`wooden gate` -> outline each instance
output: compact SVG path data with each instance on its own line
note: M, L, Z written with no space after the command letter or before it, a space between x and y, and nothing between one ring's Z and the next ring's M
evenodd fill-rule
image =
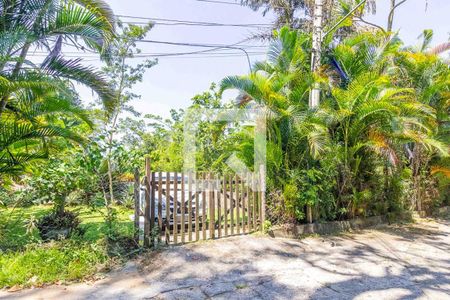
M227 174L221 175L205 172L195 173L159 172L152 172L150 165L150 160L146 158L146 169L145 176L141 179L137 169L135 175L134 191L135 203L135 239L139 242L139 237L143 238L143 243L146 248L161 242L174 244L225 237L235 235L251 233L262 229L265 217L265 193L260 191L255 191L251 188L258 181L264 180L263 168L257 176L250 174L240 175Z

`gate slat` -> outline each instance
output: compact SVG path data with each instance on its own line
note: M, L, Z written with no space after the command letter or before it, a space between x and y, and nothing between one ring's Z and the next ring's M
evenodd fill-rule
M202 179L202 236L203 240L206 240L206 233L207 221L206 204L207 204L205 187L206 173L203 172L202 177L203 181Z
M257 198L257 193L255 188L253 191L252 203L252 207L253 229L254 230L256 231L257 209L257 203L258 199ZM255 175L253 174L252 173L252 178L254 183L256 183L255 179ZM254 184L254 189L256 186L256 184Z
M191 243L192 239L192 174L190 171L188 174L188 239Z
M215 231L214 227L215 222L215 218L214 213L215 215L214 206L214 191L212 185L212 177L211 173L208 173L208 183L209 203L209 238L214 240L215 236Z
M200 210L199 205L199 192L198 194L199 188L199 183L198 185L199 179L199 174L196 173L195 176L196 176L195 179L195 232L196 240L197 242L200 238L199 233L199 214Z
M245 208L245 202L246 198L244 176L242 176L241 181L241 200L242 214L241 212L242 218L242 232L245 233L246 233L246 227Z
M239 186L240 186L239 182L239 178L237 174L236 175L235 177L236 179L235 185L236 195L235 203L236 207L236 222L237 220L236 228L237 234L240 234L240 195Z
M228 207L227 202L228 204L228 200L227 193L228 195L227 188L227 181L228 177L225 173L223 176L223 189L224 207L224 235L227 236L228 236Z
M162 172L159 172L158 175L158 230L158 243L162 242L161 241L161 237L163 225L162 214L162 192L163 188L162 183Z
M147 176L144 178L145 194L145 199L144 226L144 247L149 247L150 227L150 193L148 177Z
M250 189L251 181L250 175L248 172L246 176L247 180L247 228L248 232L251 232L250 226L251 222L250 211L250 195L251 187Z
M180 224L181 230L181 243L185 243L185 221L186 223L185 216L185 186L184 173L181 173L181 226Z
M220 175L218 175L217 178L218 185L217 188L217 211L218 229L218 238L221 238L222 236L222 215L221 208L222 210L221 199L221 189L223 185L223 184L220 179Z
M150 210L151 208L150 215L150 239L151 237L150 246L154 246L155 243L154 238L155 238L153 234L155 226L156 226L155 221L155 191L156 187L155 176L155 172L151 172L151 187Z
M234 199L233 181L234 179L232 175L230 175L230 234L233 235L234 235L234 204L233 197Z
M177 204L178 196L178 173L174 171L174 177L173 184L174 188L173 205L173 236L174 244L178 244L178 202Z
M168 244L170 243L170 173L168 172L166 172L166 194L165 192L166 200L166 211L165 238L165 243Z

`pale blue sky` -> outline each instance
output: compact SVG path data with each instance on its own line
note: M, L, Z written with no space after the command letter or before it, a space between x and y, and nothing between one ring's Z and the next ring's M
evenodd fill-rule
M142 95L142 99L133 103L136 109L143 113L151 113L167 116L170 108L183 108L188 106L192 97L196 94L206 90L212 82L218 82L227 75L244 74L248 72L248 65L245 57L240 55L233 57L206 57L201 58L188 56L160 58L159 64L147 71L143 83L136 86L135 92ZM272 16L263 17L260 12L254 12L248 8L239 6L188 0L108 0L116 15L127 15L157 18L226 23L261 23L268 24L273 20ZM399 30L401 38L408 44L417 44L417 36L425 29L433 29L435 33L434 43L441 43L448 40L450 29L450 0L408 0L397 12L394 29ZM156 25L148 35L147 39L176 42L223 44L232 44L247 38L255 29L232 27L161 26ZM147 53L185 52L205 49L201 48L148 44L141 44L141 49ZM366 19L385 26L387 16L389 0L377 0L377 14ZM92 94L82 89L81 96L87 100L92 99ZM264 59L264 54L251 55L252 61ZM256 52L264 52L264 49L257 48L249 51ZM233 93L227 93L225 98L233 97ZM245 44L259 44L251 41Z

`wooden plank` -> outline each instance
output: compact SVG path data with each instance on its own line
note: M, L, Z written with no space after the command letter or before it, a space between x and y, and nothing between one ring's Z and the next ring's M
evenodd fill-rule
M247 228L248 232L251 232L251 212L250 208L251 206L250 202L251 196L251 178L250 173L247 173L246 177L247 179L247 200L246 198L247 206Z
M206 237L207 218L207 210L206 208L207 204L207 200L205 188L206 173L203 172L202 177L203 180L202 185L202 234L203 240L206 240L207 236Z
M151 188L150 193L151 191L150 204L150 236L151 238L150 245L153 246L155 245L154 237L155 221L156 217L155 216L155 208L156 210L155 201L155 193L156 185L155 176L155 172L151 172L151 185L150 183Z
M158 175L158 243L162 242L161 241L161 237L163 225L162 214L162 193L163 189L162 180L162 172L159 172Z
M139 236L140 230L139 226L140 210L140 179L139 170L140 169L136 168L134 174L134 239L137 245L138 243L139 245Z
M214 190L212 184L212 180L213 178L211 173L209 173L208 176L208 182L209 202L209 233L210 239L214 239L215 237L215 214L214 203L215 199L214 194Z
M185 180L184 173L181 173L181 227L181 234L180 232L181 238L181 243L185 243L185 221L186 223L185 216Z
M168 172L166 172L166 192L165 190L166 205L165 214L166 212L165 229L165 243L168 244L170 243L170 173Z
M189 214L188 221L188 240L191 241L192 241L192 174L190 171L188 174L188 216Z
M195 233L196 241L198 241L200 236L199 235L199 215L200 211L199 204L199 179L200 175L199 174L195 174L196 178L195 176Z
M234 203L235 203L233 199L235 199L233 187L233 181L234 179L232 175L230 175L230 214L230 234L233 235L234 235Z
M145 194L145 198L144 227L144 247L149 247L150 245L149 240L150 242L150 193L150 189L149 182L147 177L144 178Z
M237 224L236 228L237 234L240 234L240 221L241 223L240 216L240 200L241 200L239 179L238 175L236 173L235 180L235 186L236 198L235 202L236 206L236 218Z
M258 198L258 194L256 190L256 184L254 184L254 187L252 201L252 216L253 226L253 230L256 231L257 225L257 212ZM252 174L253 182L256 183L256 178L254 174Z
M244 178L245 174L241 179L241 205L242 211L241 212L242 220L242 232L245 233L246 233L246 225L245 210L246 204L245 206L246 195L245 191L246 193Z
M261 190L262 190L261 193L261 211L260 218L261 226L260 230L262 231L264 230L265 214L266 208L265 189L265 167L262 165L260 165Z
M227 186L227 176L225 173L223 176L223 186L224 210L224 216L223 214L224 222L224 235L227 236L228 236L228 207L227 202L228 204L228 200L227 193L228 195Z
M224 179L221 183L220 177L222 176L218 175L217 178L218 185L217 188L218 189L216 194L217 194L217 210L218 230L218 238L221 238L222 236L222 196L222 189L224 186Z
M174 187L173 206L173 236L174 244L177 244L178 242L178 200L178 173L176 172L174 172Z

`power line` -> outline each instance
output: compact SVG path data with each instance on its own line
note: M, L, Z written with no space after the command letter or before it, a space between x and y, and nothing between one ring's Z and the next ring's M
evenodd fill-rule
M241 4L239 3L234 2L230 2L218 0L195 0L193 1L202 2L218 4L224 4L233 5L237 5L241 6Z
M214 26L237 27L258 27L256 28L265 27L272 27L272 24L258 23L244 23L240 24L232 23L208 22L204 21L197 21L185 20L175 19L159 18L145 17L125 15L116 15L116 17L122 18L142 20L148 20L155 24L166 25L176 25L199 26ZM148 24L143 22L137 22L123 21L123 23L127 23Z
M203 52L201 53L165 53L145 54L141 54L133 56L128 58L132 59L135 58L141 58L162 57L169 57L174 56L172 57L191 56L189 57L202 56ZM244 56L244 54L236 52L232 53L216 52L208 53L206 54L209 56ZM63 53L64 58L96 58L96 56L90 55L67 55ZM41 53L30 53L29 56L34 57L47 57L49 54ZM256 51L254 52L246 52L250 55L261 55L266 54L266 52L260 51Z

